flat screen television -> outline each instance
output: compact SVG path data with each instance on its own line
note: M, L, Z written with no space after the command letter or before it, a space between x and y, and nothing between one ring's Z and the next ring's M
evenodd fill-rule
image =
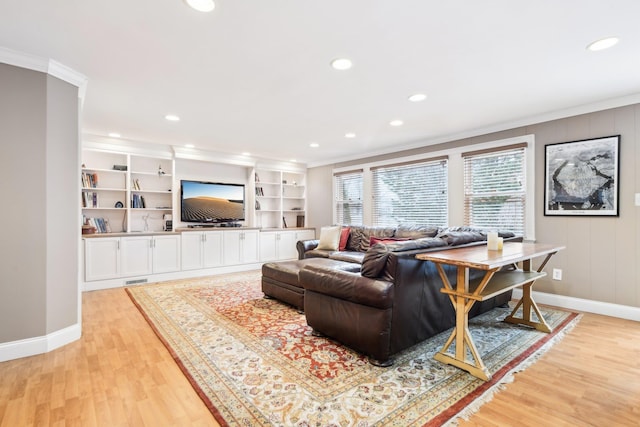
M243 221L245 218L244 199L245 201L244 184L218 183L201 181L181 180L181 222L208 224L217 223L229 223L239 221Z

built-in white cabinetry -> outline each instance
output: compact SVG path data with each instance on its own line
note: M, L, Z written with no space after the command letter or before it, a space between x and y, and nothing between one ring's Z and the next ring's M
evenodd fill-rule
M259 240L260 234L259 230L235 230L231 231L224 231L223 250L223 259L225 265L236 265L241 264L254 263L259 261Z
M203 231L191 232L182 232L182 270L192 270L222 266L223 264L223 237L224 235L222 231Z
M107 238L85 239L85 281L105 280L120 277L120 237Z
M98 233L139 232L163 231L164 224L165 215L173 215L173 182L174 160L169 156L147 156L90 149L84 149L82 153L81 190L81 199L83 220L96 227Z
M99 237L85 239L85 281L93 281L179 271L180 267L180 234L159 236L138 235L123 237Z
M306 190L305 184L306 174L302 172L292 172L255 168L255 226L262 228L292 228L305 226Z
M181 246L181 235L159 235L153 236L152 245L152 273L162 273L178 271L181 269L181 258L180 254Z
M151 274L152 270L152 236L142 236L137 236L122 238L120 243L121 253L121 277L126 277Z
M264 231L260 233L260 259L262 262L278 260L296 259L298 256L296 245L297 241L302 240L315 239L315 234L314 230L279 230L277 231Z

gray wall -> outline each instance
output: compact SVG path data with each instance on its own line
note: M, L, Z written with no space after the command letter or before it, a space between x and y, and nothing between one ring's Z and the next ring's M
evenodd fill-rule
M0 250L0 343L44 336L51 332L79 323L78 298L78 244L79 240L78 197L78 89L46 74L0 63L0 179L4 204L0 212L0 222L3 226Z
M491 141L529 134L535 134L536 150L536 214L535 221L537 241L566 245L567 249L558 253L548 264L546 271L556 268L563 268L563 281L556 281L546 278L536 282L536 291L636 307L640 306L640 207L634 206L634 193L640 192L640 174L635 172L640 169L640 125L640 104L637 104L508 130L501 132L405 151L309 169L308 174L309 214L313 228L332 223L332 168L352 165L418 154L466 145ZM620 133L621 139L619 217L547 217L543 215L544 199L544 148L546 144L615 135Z

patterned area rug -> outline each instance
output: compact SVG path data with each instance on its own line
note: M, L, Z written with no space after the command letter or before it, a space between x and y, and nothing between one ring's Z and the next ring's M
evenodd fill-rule
M578 321L578 314L541 307L544 317L554 330L551 335L500 321L510 310L497 309L470 320L470 329L483 360L494 378L487 383L465 372L434 360L432 355L441 348L449 333L440 334L397 355L393 367L385 368L371 366L365 357L326 338L313 337L302 313L278 301L264 298L260 288L260 272L251 272L167 282L128 288L127 292L171 353L221 426L414 426L451 424L459 416L473 411L516 372L529 364Z

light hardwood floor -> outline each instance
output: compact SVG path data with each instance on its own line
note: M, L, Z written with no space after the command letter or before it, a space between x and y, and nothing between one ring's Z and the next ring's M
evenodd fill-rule
M83 293L83 336L79 341L46 354L0 363L0 427L32 426L214 426L218 425L162 344L122 289ZM576 328L526 371L516 374L514 382L509 384L467 421L461 421L459 426L640 426L640 323L586 313Z

